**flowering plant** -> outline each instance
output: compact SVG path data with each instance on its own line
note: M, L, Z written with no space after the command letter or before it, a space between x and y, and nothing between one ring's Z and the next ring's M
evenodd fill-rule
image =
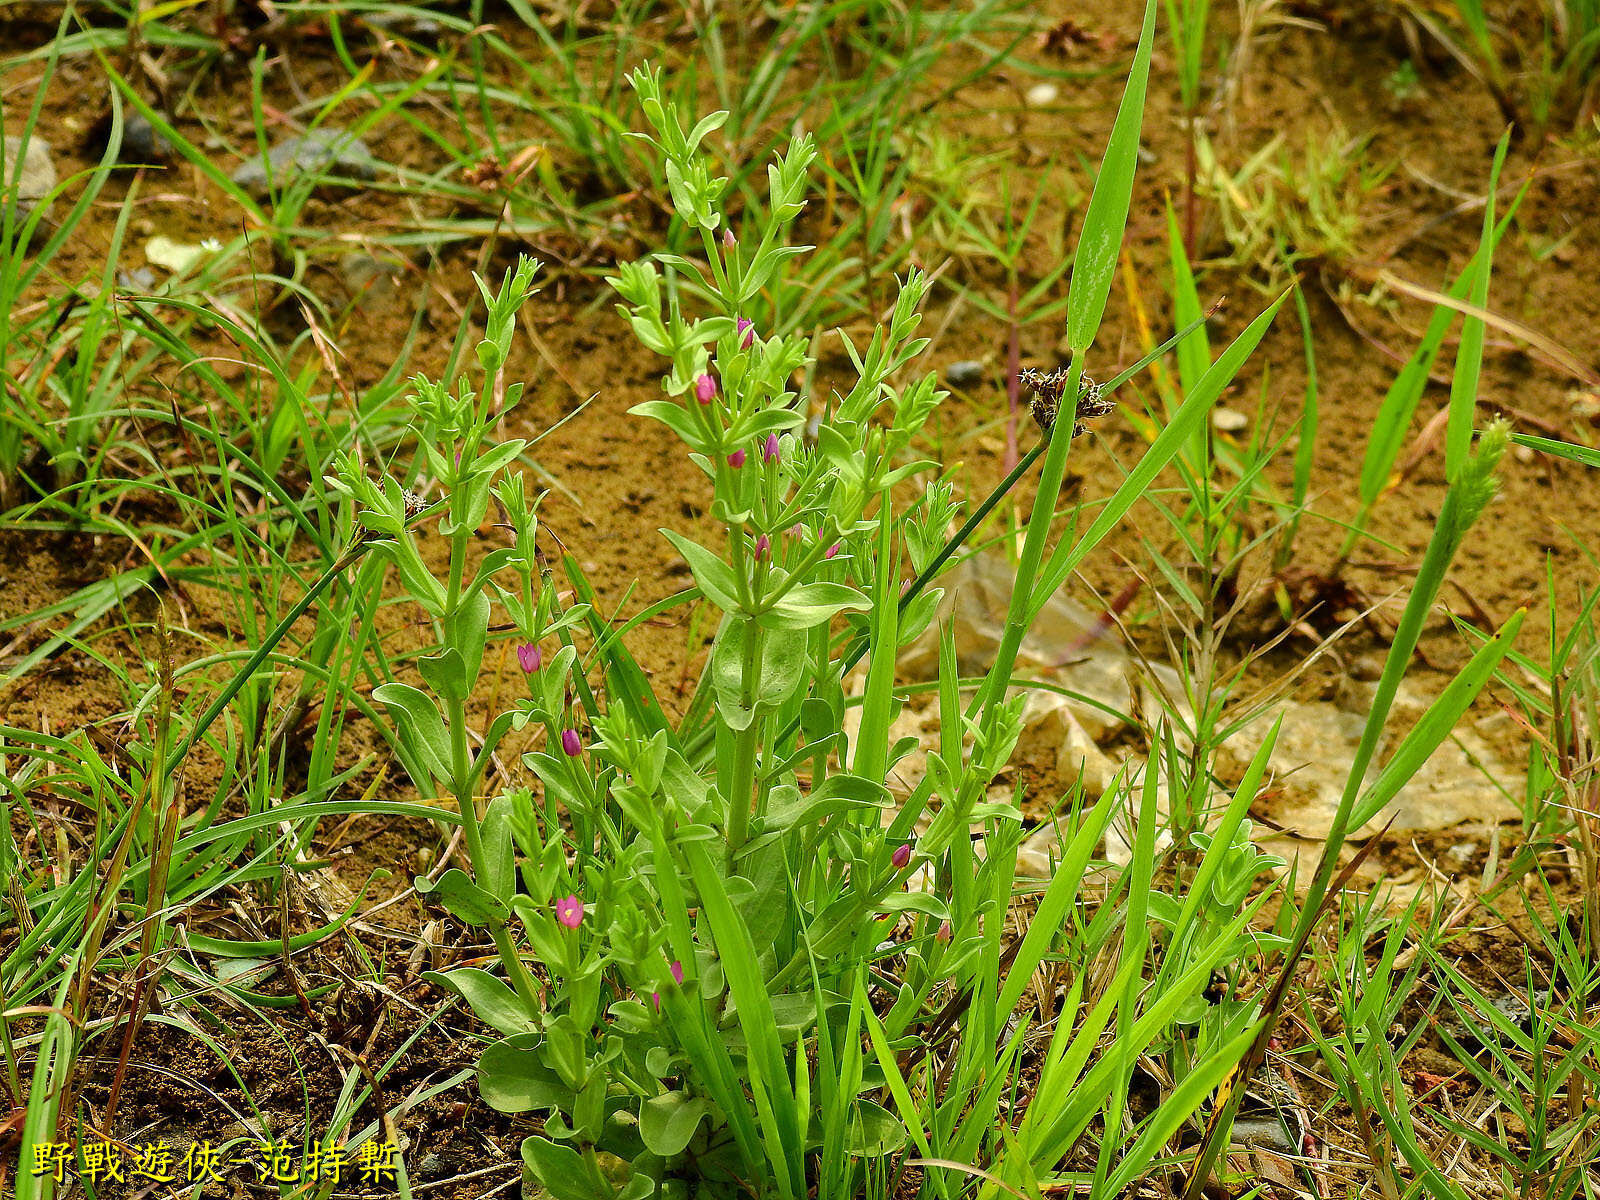
M947 483L900 504L893 490L927 468L909 450L940 395L932 373L894 383L926 344L914 336L927 277L911 273L887 324L854 359L860 379L803 438L808 414L789 381L808 359L801 337L762 335L761 291L800 249L784 235L801 208L814 146L803 136L770 168L768 205L744 240L722 227L723 181L697 148L719 115L684 133L648 69L632 76L652 122L678 217L702 232L710 277L683 259L623 264L611 283L640 342L670 360L662 398L633 410L676 431L708 481L724 538L714 548L665 531L691 568L697 593L723 614L699 694L678 726L668 723L640 667L583 603L563 609L554 580L538 572L536 506L511 468L524 442L491 443L490 428L521 391L503 378L516 311L532 289L534 265L524 260L491 292L476 389L418 381L416 428L428 473L447 497L439 529L450 541L449 579L440 584L422 563L398 482L375 485L347 458L337 476L372 540L433 620L441 649L419 661L424 687L390 681L374 691L393 721L396 750L420 790L454 795L472 868L418 881L418 890L493 937L505 975L467 966L429 977L462 996L501 1039L483 1052L478 1081L486 1101L505 1111L542 1113L544 1130L523 1144L528 1171L558 1197L645 1196L690 1178L727 1185L767 1177L787 1196L805 1191L804 1158L826 1144L836 1165L901 1144L900 1122L861 1093L878 1089L847 1040L859 1041L861 997L895 930L926 945L925 990L964 952L939 891L905 890L908 876L986 808L975 802L1018 736L1015 712L969 756L956 740L939 767L967 802L919 842L912 841L928 785L886 825L887 775L911 746L888 746L895 651L929 624L939 595L926 587L901 596L901 563L929 564L956 509ZM529 697L493 720L474 754L466 718L495 603L509 613ZM480 815L475 792L490 754L510 729L544 726L546 748L524 756L542 786L496 796ZM855 744L845 736L844 655L867 646L867 695ZM854 1070L818 1076L827 1106L810 1105L805 1051L819 1034ZM470 540L495 500L514 539L468 569ZM711 311L689 318L677 298L692 291ZM570 559L564 564L581 596L588 586ZM586 661L578 653L583 630L594 635Z
M1041 903L1042 925L1001 953L1020 837L1020 807L988 792L1020 736L1022 699L1008 688L1016 647L1037 610L1192 434L1271 318L1264 313L1223 357L1086 533L1044 554L1076 419L1045 424L1042 477L1000 655L971 702L963 700L950 631L940 636L939 739L910 795L895 809L886 782L915 741L890 742L898 649L930 626L939 595L929 584L980 514L945 542L958 511L950 486L912 448L941 395L932 372L912 372L927 276L910 271L887 319L863 349L846 340L855 382L825 404L795 389L810 352L766 307L800 246L789 244L816 151L803 134L768 168L766 200L747 196L740 233L724 225L728 187L700 146L725 113L684 129L648 67L633 74L678 221L701 235L702 261L667 255L620 266L610 282L635 337L667 362L662 396L632 410L673 430L706 480L720 534L710 545L664 530L693 573L693 588L633 619L700 599L720 615L701 682L681 717L669 720L620 631L594 614L588 582L570 555L560 560L577 602L568 606L535 551L537 505L509 469L523 443L490 443L489 430L521 390L504 379L512 321L533 280L525 261L491 293L477 389L419 382L416 425L426 469L444 493L450 576L442 585L422 565L399 484L372 485L348 459L339 474L373 540L432 619L441 649L418 663L426 689L393 681L374 690L393 720L396 750L419 789L454 796L471 865L416 887L494 939L502 973L466 966L429 977L463 997L498 1038L482 1052L477 1081L488 1104L543 1121L521 1146L527 1173L559 1200L774 1192L787 1199L858 1194L864 1165L915 1141L922 1156L971 1160L994 1144L998 1107L1022 1046L998 1027L1051 947L1116 798L1088 811ZM1137 104L1119 122L1085 230L1068 331L1081 361L1103 312L1137 149ZM491 606L506 610L529 695L490 721L474 754L464 710L483 663ZM522 758L540 784L477 802L488 756L511 728L544 730L543 747ZM1115 1090L1100 1071L1018 1153L1059 1156ZM1203 985L1213 961L1238 934L1237 922L1194 950L1139 1033L1147 1043ZM492 497L513 540L470 569L466 552ZM1074 363L1057 394L1080 397L1079 417L1110 409ZM1154 8L1150 5L1131 94L1142 99ZM901 1073L928 1072L921 1116ZM1073 1088L1076 1042L1048 1078ZM1098 1006L1080 1035L1092 1045L1106 1017ZM864 662L859 696L847 699L846 674ZM1137 970L1117 1005L1140 1005ZM1218 1079L1226 1064L1213 1057L1194 1076Z

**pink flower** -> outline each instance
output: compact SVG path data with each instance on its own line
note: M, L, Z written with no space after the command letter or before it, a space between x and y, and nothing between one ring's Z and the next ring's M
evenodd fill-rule
M567 729L561 733L561 742L563 751L570 757L577 757L582 754L583 748L579 734L575 729Z
M516 653L519 664L523 671L530 674L538 670L542 663L542 655L540 649L534 643L524 643L517 646Z
M736 330L740 335L740 348L748 349L752 344L755 336L753 322L746 318L740 317L736 323Z
M779 436L775 433L769 433L763 445L762 452L763 461L768 464L776 463L780 456Z
M712 376L706 373L701 373L696 378L694 384L694 392L697 399L701 404L709 404L716 395L716 383Z
M746 452L741 449L735 451L727 456L727 461L730 467L737 469L742 467L746 460Z
M755 558L759 561L764 560L770 549L770 542L767 534L762 534L757 537L754 549Z
M558 899L556 903L556 915L559 923L570 929L577 929L581 925L584 914L584 905L574 894L562 899Z
M906 868L910 861L912 854L912 846L908 843L903 843L896 847L891 856L891 863L896 870L902 870Z

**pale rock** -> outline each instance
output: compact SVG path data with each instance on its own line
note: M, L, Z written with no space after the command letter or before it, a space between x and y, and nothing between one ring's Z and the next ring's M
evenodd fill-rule
M1060 592L1048 600L1019 648L1018 671L1041 671L1068 692L1073 715L1095 741L1104 741L1124 728L1136 694L1131 681L1138 671L1113 634L1102 630L1092 612ZM954 636L958 665L963 675L982 675L992 665L1003 634L1015 569L1001 555L987 554L968 558L939 581L945 590L937 618L925 633L903 651L898 665L904 677L924 681L938 676L939 627L948 623Z
M15 178L16 220L19 225L28 219L39 202L45 199L57 185L58 177L50 144L39 136L31 136L24 147L21 137L8 135L4 137L3 155L0 159L0 204L4 199L3 192L9 191ZM21 157L20 178L17 173L19 153Z
M1273 821L1301 839L1323 840L1330 830L1365 723L1373 692L1369 684L1350 688L1350 709L1329 703L1287 703L1238 732L1226 748L1241 761L1251 758L1262 743L1277 711L1282 712L1282 727L1270 761L1272 787L1279 790L1270 812ZM1442 830L1466 822L1489 824L1516 820L1520 812L1511 798L1523 790L1522 770L1503 761L1477 729L1463 724L1452 733L1384 808L1351 836L1357 838L1370 836L1392 820L1393 832ZM1377 780L1382 767L1423 714L1432 698L1410 681L1402 683L1375 758L1363 782L1363 790Z
M1042 743L1053 750L1058 782L1065 788L1081 781L1085 795L1092 798L1102 795L1117 772L1117 764L1099 746L1077 717L1073 703L1059 693L1034 690L1029 693L1023 712L1024 739L1037 744Z

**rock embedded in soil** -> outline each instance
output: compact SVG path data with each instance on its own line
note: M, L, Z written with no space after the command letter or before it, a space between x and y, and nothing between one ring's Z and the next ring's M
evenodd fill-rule
M58 180L52 148L48 142L36 136L30 138L25 147L20 136L4 136L3 171L0 171L0 186L9 192L15 178L16 219L19 224L29 218L40 201L44 200L55 187ZM20 178L17 173L19 154L21 158Z
M371 181L377 178L379 164L365 143L336 127L324 126L282 140L267 153L248 159L235 169L231 176L233 182L258 197L266 194L270 184L279 188L286 186L301 172Z
M173 149L171 144L142 113L134 112L126 117L123 126L123 136L118 156L120 161L126 163L159 163L168 161L172 157Z

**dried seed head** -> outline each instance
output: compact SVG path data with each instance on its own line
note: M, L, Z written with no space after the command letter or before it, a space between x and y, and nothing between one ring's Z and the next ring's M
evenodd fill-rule
M403 497L405 519L408 523L418 517L430 506L426 498L416 493L405 491Z
M1021 371L1018 378L1023 387L1030 389L1035 393L1029 409L1043 431L1048 434L1052 431L1070 375L1070 367L1047 373L1027 367ZM1084 374L1079 380L1079 389L1075 409L1072 435L1075 439L1085 431L1084 421L1107 415L1115 409L1114 401L1103 399L1100 386Z

